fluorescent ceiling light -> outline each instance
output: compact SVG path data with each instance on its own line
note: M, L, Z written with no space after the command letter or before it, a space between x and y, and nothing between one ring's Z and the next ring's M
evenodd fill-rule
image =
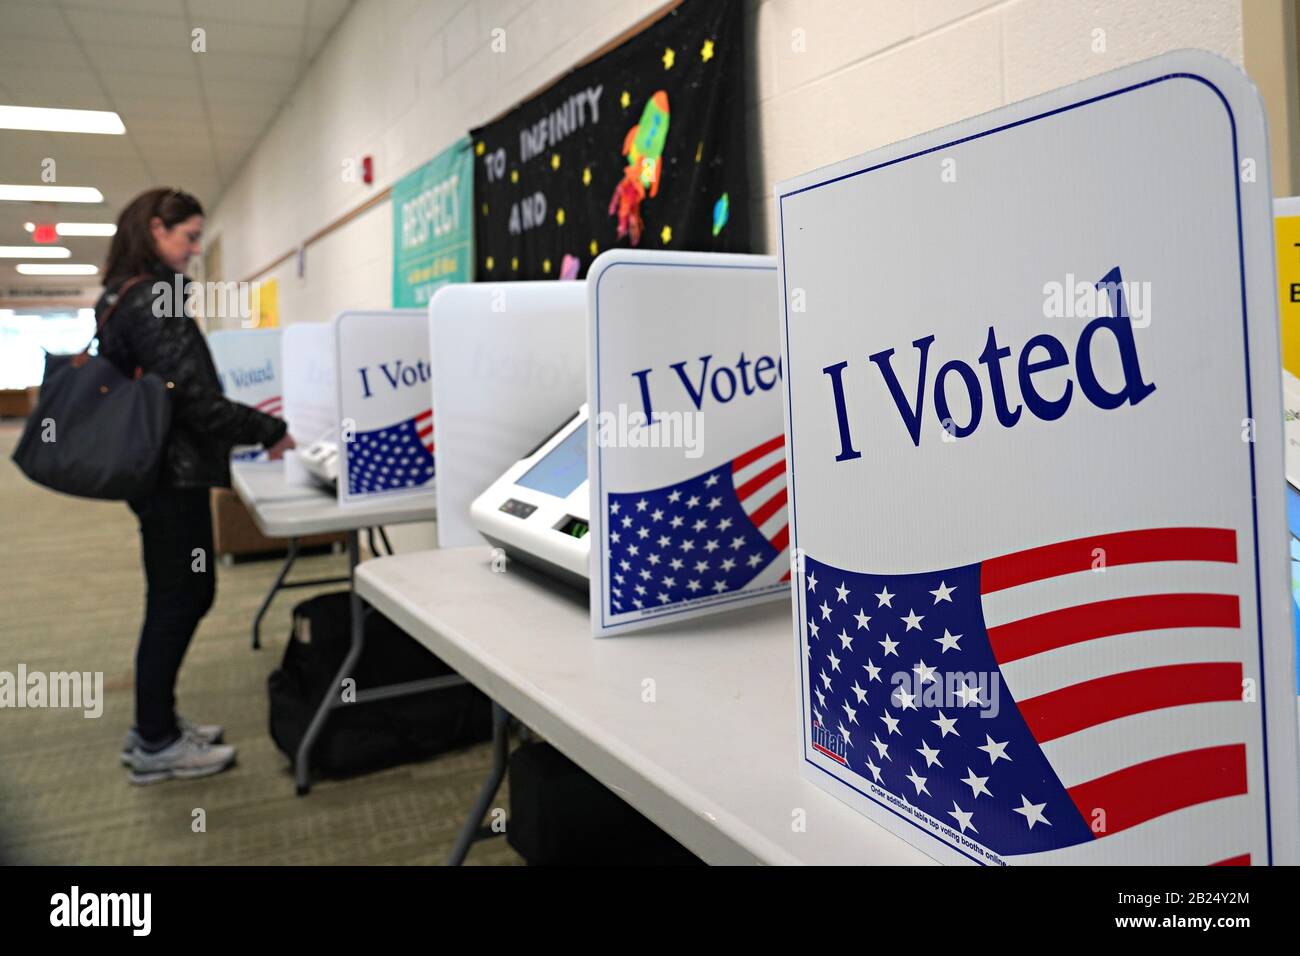
M99 134L125 134L125 128L117 112L91 110L43 108L0 105L0 129L26 130Z
M30 258L53 259L65 259L70 257L70 252L67 248L58 246L0 246L0 258Z
M22 263L15 266L18 274L35 276L46 275L94 275L98 273L98 267L90 264L50 264Z
M103 236L110 237L116 234L117 228L114 223L56 223L56 232L62 236Z
M103 202L103 194L93 187L52 186L42 185L0 184L0 201L39 202L72 202L95 203Z
M117 228L114 223L56 223L56 233L63 236L99 236L110 237L116 234ZM32 222L25 222L24 227L28 233L34 232L36 225Z

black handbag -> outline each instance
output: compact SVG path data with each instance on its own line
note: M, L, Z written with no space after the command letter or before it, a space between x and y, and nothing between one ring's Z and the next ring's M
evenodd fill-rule
M34 482L62 493L95 499L126 500L144 495L153 490L172 417L168 386L159 376L137 370L133 378L124 377L108 359L89 355L89 347L77 354L46 354L44 377L36 407L29 416L11 459ZM97 337L130 287L149 277L140 275L124 283L97 324Z

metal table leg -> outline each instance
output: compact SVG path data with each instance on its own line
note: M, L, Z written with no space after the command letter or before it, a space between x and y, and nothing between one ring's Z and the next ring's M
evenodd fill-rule
M509 714L493 700L492 705L492 742L493 754L492 767L460 831L448 861L448 865L459 866L464 862L471 845L479 835L481 824L504 779L507 767Z
M355 571L359 558L359 547L358 532L354 529L347 532L350 587L350 619L351 645L349 651L337 674L332 686L328 689L300 744L295 761L296 791L299 796L307 795L310 788L310 753L340 692L342 680L351 674L361 654L364 644L364 624L362 602L355 588Z
M260 624L275 596L282 586L284 581L295 561L298 553L298 539L294 537L289 537L286 558L277 577L262 602L255 616L252 629L252 648L256 650L260 649Z
M288 544L286 559L275 581L263 601L254 619L252 634L252 646L254 650L260 649L260 624L276 594L281 590L290 588L311 587L351 581L351 577L336 577L312 579L300 581L286 581L286 577L299 555L299 543L296 537L287 538Z

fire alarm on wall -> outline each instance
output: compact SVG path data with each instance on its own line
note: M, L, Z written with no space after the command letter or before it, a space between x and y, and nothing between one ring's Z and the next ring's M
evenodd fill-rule
M362 180L365 184L369 185L373 183L373 161L372 156L367 155L362 158Z

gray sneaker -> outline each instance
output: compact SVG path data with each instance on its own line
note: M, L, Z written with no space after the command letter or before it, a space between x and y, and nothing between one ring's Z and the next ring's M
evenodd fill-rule
M141 785L155 783L174 778L183 779L197 778L215 774L227 769L235 763L236 751L233 746L211 744L194 734L183 732L177 741L158 752L149 753L138 747L132 751L132 771L128 777L132 784Z
M225 729L219 725L206 725L198 724L182 716L178 715L177 719L180 731L197 736L210 744L218 744L222 742ZM133 766L132 752L143 743L136 727L131 727L128 731L120 755L120 760L123 765L129 767Z

